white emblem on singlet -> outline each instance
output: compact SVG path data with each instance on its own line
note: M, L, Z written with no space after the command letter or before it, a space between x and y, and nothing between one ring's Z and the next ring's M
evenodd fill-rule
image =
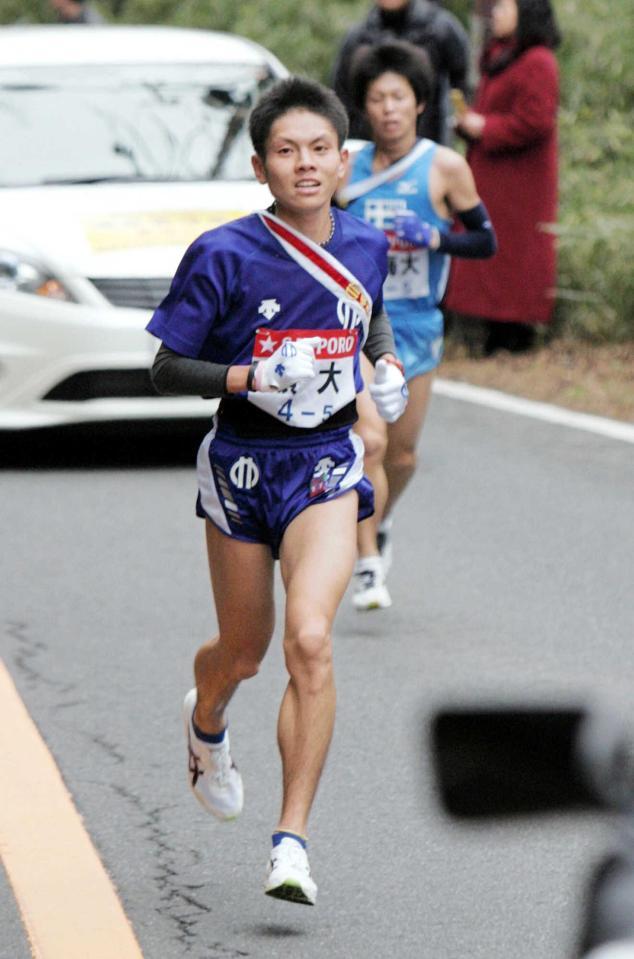
M364 316L362 308L353 301L346 299L339 299L337 302L337 316L341 326L345 329L353 329L362 324Z
M407 211L407 201L404 199L390 198L367 198L364 202L364 214L363 218L369 223L379 229L384 230L392 229L394 217L400 213L405 214Z
M396 193L399 195L411 196L418 194L418 185L416 181L408 180L400 180L396 186Z
M258 467L252 457L246 456L241 456L232 464L229 474L232 483L239 489L253 489L257 484L260 476Z
M258 314L263 315L267 321L271 320L279 313L281 308L279 302L274 298L268 298L261 301L258 308Z

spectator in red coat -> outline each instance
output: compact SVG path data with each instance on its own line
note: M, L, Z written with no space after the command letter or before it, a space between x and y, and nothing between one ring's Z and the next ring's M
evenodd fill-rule
M482 54L481 77L473 109L468 109L458 120L457 131L469 141L468 156L478 191L489 212L498 237L498 253L489 260L462 260L454 262L445 306L452 312L468 320L484 320L488 335L483 348L488 354L501 346L519 351L532 345L536 326L550 322L553 307L556 276L555 236L548 229L557 216L557 141L558 67L553 51L561 40L550 0L496 0L492 10L491 39Z

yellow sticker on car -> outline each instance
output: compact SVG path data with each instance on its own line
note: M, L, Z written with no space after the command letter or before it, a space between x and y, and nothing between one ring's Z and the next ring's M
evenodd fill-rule
M190 210L117 213L106 213L85 218L83 223L87 240L93 252L103 252L163 246L185 247L202 233L244 215L244 210Z

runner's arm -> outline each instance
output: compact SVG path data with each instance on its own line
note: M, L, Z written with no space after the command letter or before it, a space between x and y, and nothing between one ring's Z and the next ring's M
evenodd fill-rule
M391 357L396 358L396 348L393 333L389 319L385 309L381 307L381 310L371 317L367 339L362 350L374 367L381 357L388 359Z
M464 157L452 150L446 149L438 152L446 185L446 201L464 228L464 232L440 232L437 249L443 253L464 258L487 258L493 256L497 250L496 235L487 210L478 194L472 171Z
M495 232L484 203L480 202L470 209L457 211L456 215L465 228L465 232L454 232L440 233L439 243L437 249L443 253L464 258L488 258L494 255L497 249L497 242Z
M412 211L397 215L394 220L394 229L396 236L412 245L458 257L483 259L493 256L497 249L496 235L487 210L479 197L472 172L465 158L452 149L439 146L434 159L434 173L441 185L443 197L442 204L433 203L437 213L445 217L453 213L464 227L464 231L439 230L437 226L424 222Z
M154 361L151 371L152 382L157 392L163 395L191 395L206 398L218 398L228 394L242 392L246 389L250 366L231 366L190 358L177 353L161 344Z
M292 356L278 356L284 347L279 348L272 356L248 365L228 365L190 358L174 352L162 343L156 356L151 372L151 378L157 392L169 395L188 395L201 396L206 399L218 398L228 394L251 391L280 392L295 382L300 383L314 377L316 372L314 351L319 341L318 336L296 343Z

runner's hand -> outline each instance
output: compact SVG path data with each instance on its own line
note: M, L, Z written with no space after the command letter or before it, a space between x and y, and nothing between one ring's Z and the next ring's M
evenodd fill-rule
M286 389L296 384L303 385L317 375L317 368L315 352L320 342L320 337L313 337L293 341L289 339L283 342L271 356L257 363L253 379L253 387L255 391L266 392L278 392Z
M414 246L425 248L436 248L438 244L436 236L438 232L437 229L428 223L420 220L418 216L412 211L394 216L394 231L398 239L403 240Z
M389 423L396 421L404 411L408 400L408 388L404 377L397 365L380 358L375 365L375 378L368 388L380 416Z

